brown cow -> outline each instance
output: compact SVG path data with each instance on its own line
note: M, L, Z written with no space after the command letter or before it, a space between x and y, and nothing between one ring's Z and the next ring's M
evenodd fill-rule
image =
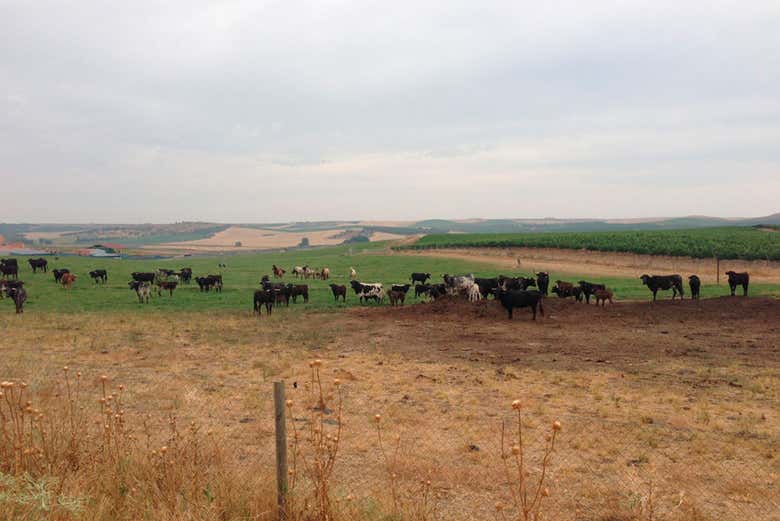
M345 285L329 284L330 287L334 296L335 301L338 301L338 297L342 297L343 302L345 303L347 290Z
M76 281L77 277L75 274L69 273L64 273L61 278L61 282L64 288L68 289L72 289L72 284Z
M613 304L612 298L614 293L608 289L596 289L593 294L596 299L596 305L598 305L600 301L603 308L608 300L611 306Z

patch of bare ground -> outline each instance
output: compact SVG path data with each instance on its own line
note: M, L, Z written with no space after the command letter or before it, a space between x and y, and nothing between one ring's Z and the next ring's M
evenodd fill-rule
M685 257L646 255L616 252L546 248L447 248L431 250L404 250L403 254L449 258L487 263L509 269L517 269L529 271L551 271L569 273L580 273L584 271L596 275L635 278L638 273L667 273L698 274L704 283L712 283L716 282L717 264L715 259L700 259ZM720 277L722 282L725 278L724 271L731 270L739 272L747 271L754 277L764 282L773 283L780 283L780 261L769 261L720 260Z
M398 480L410 486L430 478L440 519L493 519L495 502L509 503L499 451L501 421L512 421L511 401L522 400L531 473L539 472L538 454L552 421L561 420L563 428L550 470L550 495L545 504L546 519L571 520L645 519L651 496L655 519L777 519L780 475L780 302L770 299L734 297L691 302L621 303L605 308L546 298L545 315L533 323L527 310L519 310L512 322L494 301L471 304L451 299L396 308L367 306L340 313L276 314L258 319L250 314L169 314L153 317L125 314L1 316L0 378L25 378L31 386L43 386L66 365L90 375L105 374L126 385L128 415L174 412L183 424L194 421L216 431L234 469L273 467L272 381L284 378L293 403L306 403L309 359L323 359L326 380L341 379L345 412L340 453L334 476L334 494L378 500L387 496L388 482L375 441L373 415L380 414L389 439L402 435ZM305 414L298 412L293 420L305 426Z

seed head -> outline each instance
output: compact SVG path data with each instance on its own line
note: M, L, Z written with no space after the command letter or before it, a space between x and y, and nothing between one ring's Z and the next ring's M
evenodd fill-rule
M293 401L288 399L287 401L286 399L286 405L289 409L290 408L293 406Z
M502 503L500 502L496 502L495 505L495 510L498 512L502 511L503 509L504 508Z
M520 453L520 449L519 445L514 445L511 450L514 455L518 455Z
M375 423L379 423L381 420L381 416L380 414L376 414L374 417L374 419Z
M512 402L512 408L515 410L519 410L522 408L522 404L520 400L518 399L517 399Z
M338 387L339 386L341 385L341 380L337 378L335 379L334 380L334 385Z
M559 421L554 421L552 427L554 431L560 431L562 428L561 422Z
M64 366L63 369L64 372L68 372L69 371L69 367L68 366Z
M550 495L549 488L547 488L545 487L542 492L542 496L544 497L548 497Z

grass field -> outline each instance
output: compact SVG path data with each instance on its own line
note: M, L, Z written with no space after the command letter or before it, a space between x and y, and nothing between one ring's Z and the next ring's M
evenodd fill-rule
M482 234L434 234L425 236L412 245L406 245L399 248L419 249L461 247L527 247L583 249L657 255L686 256L697 258L718 257L722 259L765 260L780 260L780 234L748 227L724 227L720 228L656 231L588 232L554 233Z
M328 283L348 284L348 268L353 265L358 272L358 279L364 282L407 283L411 272L429 272L437 282L444 273L456 274L473 273L477 276L494 276L499 273L510 275L512 270L503 270L487 263L455 259L433 258L399 254L389 250L387 244L378 243L351 247L344 246L279 253L144 260L124 259L105 259L71 256L49 257L49 273L33 275L25 258L19 258L21 280L25 281L29 296L26 312L47 311L81 312L138 311L142 312L231 310L250 312L253 290L258 287L261 275L271 273L271 265L276 264L289 270L285 281L296 281L289 273L292 266L308 264L312 267L329 267L333 276L331 281L309 280L311 298L308 304L300 303L289 309L338 309L359 304L350 289L346 304L334 302ZM201 293L194 281L189 285L181 285L170 298L166 293L160 297L154 296L149 305L138 304L134 293L126 287L133 271L152 271L159 267L177 269L185 266L192 267L196 276L222 272L225 285L222 293ZM650 294L637 278L615 277L595 277L584 271L577 273L551 273L551 279L577 280L584 279L604 282L614 291L618 299L647 299ZM51 269L56 267L69 269L79 277L72 290L65 290L54 282ZM780 284L763 284L758 280L752 280L751 295L780 295ZM704 285L701 292L704 298L728 294L728 286ZM96 285L88 275L88 271L101 268L108 270L108 284ZM526 271L516 271L515 274L531 275ZM5 310L13 311L9 300ZM227 268L219 268L218 263L225 263Z

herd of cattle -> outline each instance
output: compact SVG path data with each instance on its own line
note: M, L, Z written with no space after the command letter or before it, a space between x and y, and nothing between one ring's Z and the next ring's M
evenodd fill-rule
M530 308L534 321L538 310L544 316L543 298L551 293L562 299L570 298L589 304L592 296L597 305L613 304L613 293L605 284L585 281L571 282L556 280L551 289L549 273L537 272L534 277L511 277L500 275L490 278L482 278L471 275L442 275L442 283L433 283L430 273L411 273L410 283L392 284L387 291L382 283L363 283L357 280L357 271L351 266L348 275L350 280L349 285L361 304L371 301L381 303L387 298L392 306L403 305L409 291L413 288L415 298L427 297L436 300L446 295L461 295L469 301L474 302L492 297L504 307L511 319L515 308ZM135 292L140 303L147 303L154 292L159 296L166 291L171 297L179 284L188 284L195 280L201 292L222 292L223 274L211 274L193 278L193 269L186 267L177 271L161 268L151 272L133 272L128 287ZM291 300L295 304L300 296L304 303L309 301L309 284L273 282L267 274L260 279L260 288L254 292L253 311L259 315L263 306L270 315L275 305L289 306ZM10 297L15 304L17 313L22 313L27 296L23 281L18 280L19 267L16 258L0 259L0 298ZM672 299L684 297L683 278L679 275L645 275L639 277L652 293L655 302L658 291L672 290ZM329 267L313 269L308 266L296 266L290 270L295 278L329 280L331 276ZM744 296L748 296L749 274L727 271L732 297L737 287L742 286ZM55 282L69 290L78 277L65 267L52 270ZM346 302L348 290L346 285L329 283L334 300ZM33 273L49 271L47 259L39 258L27 260ZM692 299L699 299L701 282L698 276L691 275L687 278ZM109 278L105 269L94 269L88 273L96 284L105 284ZM273 264L272 271L274 279L283 279L287 270Z

